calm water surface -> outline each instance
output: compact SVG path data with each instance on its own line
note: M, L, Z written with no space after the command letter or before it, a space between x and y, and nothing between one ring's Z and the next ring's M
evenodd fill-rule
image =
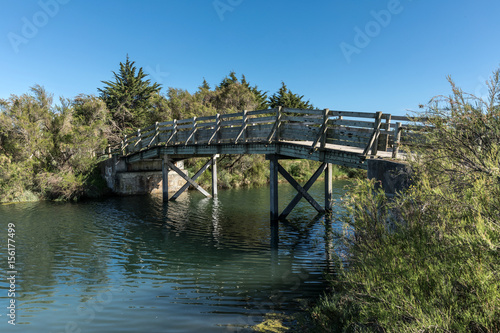
M163 203L160 196L124 197L75 204L43 202L17 204L0 206L0 244L3 252L0 256L0 268L3 273L0 287L0 332L221 332L246 331L261 320L264 313L294 311L321 293L325 286L324 273L331 270L331 250L325 231L324 218L314 219L315 212L304 199L290 216L289 221L279 224L279 242L271 230L269 220L269 188L220 191L218 199L212 200L193 192L184 195L175 202ZM16 277L16 327L8 324L9 289L7 253L8 223L15 223ZM280 201L282 210L296 192L288 185L280 185ZM337 200L344 194L347 181L334 182L334 196ZM323 183L318 183L309 191L322 204Z

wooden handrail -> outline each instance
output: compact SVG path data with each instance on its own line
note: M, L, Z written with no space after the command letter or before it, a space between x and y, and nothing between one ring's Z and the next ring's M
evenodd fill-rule
M188 145L200 144L207 145L226 143L235 144L244 144L250 142L263 142L268 144L282 140L287 141L308 142L313 153L318 147L325 148L331 143L364 148L361 154L365 159L371 149L372 156L377 154L377 141L380 135L384 134L381 149L392 148L393 156L397 156L402 131L408 122L417 120L408 117L394 116L380 112L362 112L331 110L312 110L277 107L273 109L248 111L226 114L222 114L161 122L136 131L131 135L125 137L112 151L119 154L126 155L157 146ZM405 121L395 123L390 121Z

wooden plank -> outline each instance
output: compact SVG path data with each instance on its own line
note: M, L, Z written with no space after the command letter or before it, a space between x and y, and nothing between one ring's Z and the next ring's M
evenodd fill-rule
M225 114L221 114L221 118L223 121L228 119L237 117L241 117L243 116L243 112L238 112L240 113Z
M253 126L251 126L247 128L248 134L248 140L251 141L266 141L270 131L273 127L270 123L269 125Z
M223 127L236 127L234 126L240 127L241 123L241 120L237 119L238 120L222 120L220 126Z
M177 120L177 124L179 125L180 124L192 123L193 122L193 118L188 118L190 119L183 119Z
M348 147L353 147L360 148L364 149L366 147L367 143L350 141L332 140L331 140L326 143L331 144L333 144L340 145Z
M177 126L178 131L179 130L186 129L192 129L192 125L193 126L191 122L190 124L182 125Z
M198 121L197 122L197 126L199 129L202 128L208 128L213 129L215 127L216 123L216 121L207 122L201 123Z
M215 121L216 117L217 116L206 116L202 117L197 117L196 120L198 123L201 122L209 120L214 121Z
M376 117L376 113L374 112L362 112L348 111L330 110L330 116L340 116L344 117L363 118L370 118L375 119Z
M351 120L344 119L340 120L329 120L329 125L334 126L358 127L364 128L368 128L373 129L374 125L374 121L367 121Z
M333 130L335 132L343 133L348 132L357 133L354 135L365 135L369 137L372 135L373 131L373 126L371 129L355 127L346 127L348 126L342 127L338 127L334 126L336 127L330 127L329 130Z
M323 110L305 109L286 108L283 108L282 111L284 113L296 113L300 114L319 115L323 115Z
M291 116L285 115L282 117L282 121L287 122L292 122L307 123L320 125L323 123L323 119L319 116Z
M275 116L271 116L256 118L249 118L248 120L248 125L253 124L270 123L274 123L275 119L276 121L276 116L274 115Z
M247 114L249 116L261 115L266 114L275 114L276 112L276 108L271 108L273 109L268 109L258 110L248 111Z

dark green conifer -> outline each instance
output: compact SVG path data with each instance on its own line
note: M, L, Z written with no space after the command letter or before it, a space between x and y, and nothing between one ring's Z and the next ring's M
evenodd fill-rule
M304 95L300 95L292 93L287 87L283 81L282 85L278 92L272 95L269 99L269 106L272 108L280 106L291 108L304 109L314 109L313 105L308 101L303 101Z
M113 120L118 126L119 131L124 131L127 127L136 128L146 125L147 120L147 111L150 106L150 97L161 90L161 85L157 83L151 83L150 79L145 79L148 75L144 73L142 67L138 69L134 66L135 62L130 60L127 54L126 63L120 63L120 69L118 73L113 72L114 76L114 81L101 81L105 84L105 88L97 88L100 93L100 97L106 104L112 115Z

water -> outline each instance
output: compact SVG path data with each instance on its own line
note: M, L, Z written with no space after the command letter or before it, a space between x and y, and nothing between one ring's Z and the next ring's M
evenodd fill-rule
M163 203L160 196L127 197L77 203L38 202L0 206L0 244L3 252L0 256L0 268L3 274L0 284L0 332L219 332L248 331L248 327L261 321L264 313L294 311L319 295L325 287L324 273L331 271L331 246L325 231L324 218L313 219L315 212L303 199L289 217L289 221L279 224L279 240L276 247L276 233L271 231L269 220L269 188L220 191L218 199L212 200L193 192L183 195L175 202ZM9 223L15 224L15 297L9 297L7 240ZM280 185L280 205L282 210L296 193L289 185ZM337 200L344 194L347 181L334 182L334 196ZM8 309L11 299L15 300L16 327L9 324ZM323 184L318 182L309 192L322 204Z

